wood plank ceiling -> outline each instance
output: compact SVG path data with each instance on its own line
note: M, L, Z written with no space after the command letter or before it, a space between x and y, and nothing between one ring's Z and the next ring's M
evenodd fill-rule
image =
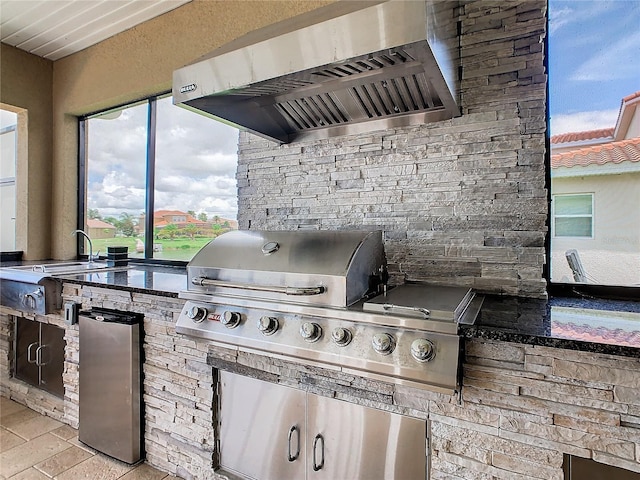
M110 37L187 3L192 0L0 0L0 41L44 58L54 61L84 49Z

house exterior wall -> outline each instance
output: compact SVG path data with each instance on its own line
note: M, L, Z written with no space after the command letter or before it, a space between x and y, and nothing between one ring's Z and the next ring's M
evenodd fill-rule
M527 296L544 296L546 287L542 272L545 259L544 241L547 228L547 192L545 188L545 94L546 78L543 60L543 40L545 33L546 1L485 1L463 2L460 9L462 70L461 99L462 117L436 123L317 141L309 141L279 146L250 134L240 133L238 183L239 229L383 229L392 282L415 280L470 286L478 290Z
M565 278L572 282L573 276L565 257L565 252L570 249L577 249L586 274L601 284L614 284L635 285L640 284L640 227L638 220L640 212L640 171L616 175L598 175L552 178L552 194L581 193L592 193L594 197L594 238L555 237L552 230L551 248L552 254L551 277L553 281L561 281ZM574 170L581 167L571 167Z

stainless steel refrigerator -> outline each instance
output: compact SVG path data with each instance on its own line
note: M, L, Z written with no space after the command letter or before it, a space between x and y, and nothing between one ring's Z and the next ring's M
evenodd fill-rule
M143 445L141 375L141 319L139 315L100 309L80 312L79 319L79 440L90 447L126 463L132 464L142 459L143 453Z

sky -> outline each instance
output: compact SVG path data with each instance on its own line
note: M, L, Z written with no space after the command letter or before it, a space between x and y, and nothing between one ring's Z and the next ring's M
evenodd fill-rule
M549 96L551 135L614 127L617 119L622 99L640 90L640 0L549 0Z
M229 219L237 219L237 197L236 174L238 130L219 122L174 105L170 96L158 101L156 133L156 171L154 201L155 210L168 210L193 211L197 214L206 213L209 219L218 216ZM133 107L126 108L118 114L109 114L89 120L88 133L88 173L87 200L88 208L97 209L103 218L111 216L118 218L123 212L137 217L145 210L147 103Z

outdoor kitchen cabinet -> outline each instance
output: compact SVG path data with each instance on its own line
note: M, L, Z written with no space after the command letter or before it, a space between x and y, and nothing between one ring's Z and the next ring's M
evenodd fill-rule
M63 378L65 342L63 329L51 324L42 323L22 317L16 317L16 322L14 374L15 378L19 379L62 398L64 394Z
M242 477L260 480L280 480L284 478L331 480L347 477L351 480L376 478L395 479L426 479L426 421L362 406L309 393L293 388L221 371L219 387L220 410L219 421L220 463L224 470Z

